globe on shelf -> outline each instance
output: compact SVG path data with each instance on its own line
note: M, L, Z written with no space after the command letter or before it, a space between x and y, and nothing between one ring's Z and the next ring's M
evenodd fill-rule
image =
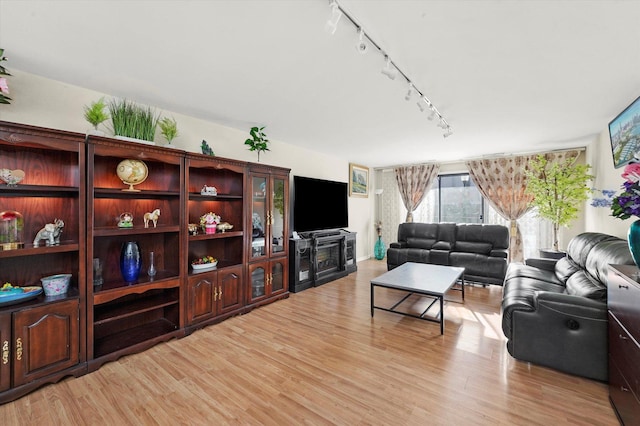
M120 162L117 167L117 176L121 179L123 183L129 185L129 188L122 190L125 191L138 192L141 190L134 189L134 185L144 182L148 176L148 170L147 166L143 161L132 159L127 159Z

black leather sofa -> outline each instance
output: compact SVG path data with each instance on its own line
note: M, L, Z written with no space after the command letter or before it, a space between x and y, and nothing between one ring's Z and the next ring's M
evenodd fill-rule
M443 265L465 267L464 280L502 285L507 268L508 258L509 232L507 227L499 225L440 223L404 223L399 225L397 242L391 243L387 252L387 266L389 270L407 262L429 263Z
M567 256L559 260L547 259L528 259L525 264L510 264L504 283L502 305L502 327L507 340L507 350L514 358L553 368L567 373L603 381L608 379L607 356L607 270L609 264L634 264L626 240L600 233L583 233L573 238L567 246Z

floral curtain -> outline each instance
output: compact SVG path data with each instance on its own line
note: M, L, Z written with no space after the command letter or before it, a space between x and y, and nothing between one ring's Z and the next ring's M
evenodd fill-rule
M522 235L517 220L528 211L532 196L526 193L526 181L525 170L528 170L529 161L535 159L539 154L526 155L466 161L465 164L476 186L483 196L500 215L510 221L510 239L509 256L511 261L523 261L523 252ZM568 158L577 158L579 150L555 152L542 154L550 161L563 161Z
M397 184L404 204L407 211L406 222L413 222L413 217L412 213L422 201L429 190L434 178L437 176L439 169L439 164L425 164L401 167L394 168Z

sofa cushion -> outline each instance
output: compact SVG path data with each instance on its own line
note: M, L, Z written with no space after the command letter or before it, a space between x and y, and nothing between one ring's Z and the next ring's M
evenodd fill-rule
M565 283L569 277L576 273L580 268L572 259L568 257L564 257L556 262L555 269L555 275L560 282Z
M472 253L488 255L491 252L492 246L490 243L477 242L463 241L457 241L455 244L455 251Z
M431 239L414 237L411 237L407 238L407 244L409 248L431 249L434 244L436 241L435 239Z
M607 290L605 285L593 279L589 274L582 270L580 270L569 277L566 283L566 290L567 294L606 302L607 298Z
M488 243L495 249L507 249L509 246L509 230L506 226L498 225L474 224L457 224L456 241L466 241Z
M449 251L452 249L453 245L454 244L448 241L438 241L433 245L432 249L442 250L446 250Z
M619 238L610 235L598 233L587 232L578 235L571 239L567 247L567 254L576 264L582 268L586 268L586 262L589 254L594 247L603 241L608 240L619 240Z
M556 273L554 271L538 268L534 266L513 263L509 265L505 279L506 282L516 277L530 278L536 280L557 285L564 284L557 277Z

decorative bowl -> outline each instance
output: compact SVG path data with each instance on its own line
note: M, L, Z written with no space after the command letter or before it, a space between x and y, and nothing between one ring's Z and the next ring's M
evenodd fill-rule
M204 256L204 257L196 259L190 263L194 271L212 269L217 266L218 260L211 256Z
M59 274L41 278L41 280L43 289L46 296L56 296L66 294L68 290L70 279L73 274Z
M0 180L4 181L8 186L13 186L17 184L24 179L25 175L24 171L19 169L13 170L4 168L0 170Z

